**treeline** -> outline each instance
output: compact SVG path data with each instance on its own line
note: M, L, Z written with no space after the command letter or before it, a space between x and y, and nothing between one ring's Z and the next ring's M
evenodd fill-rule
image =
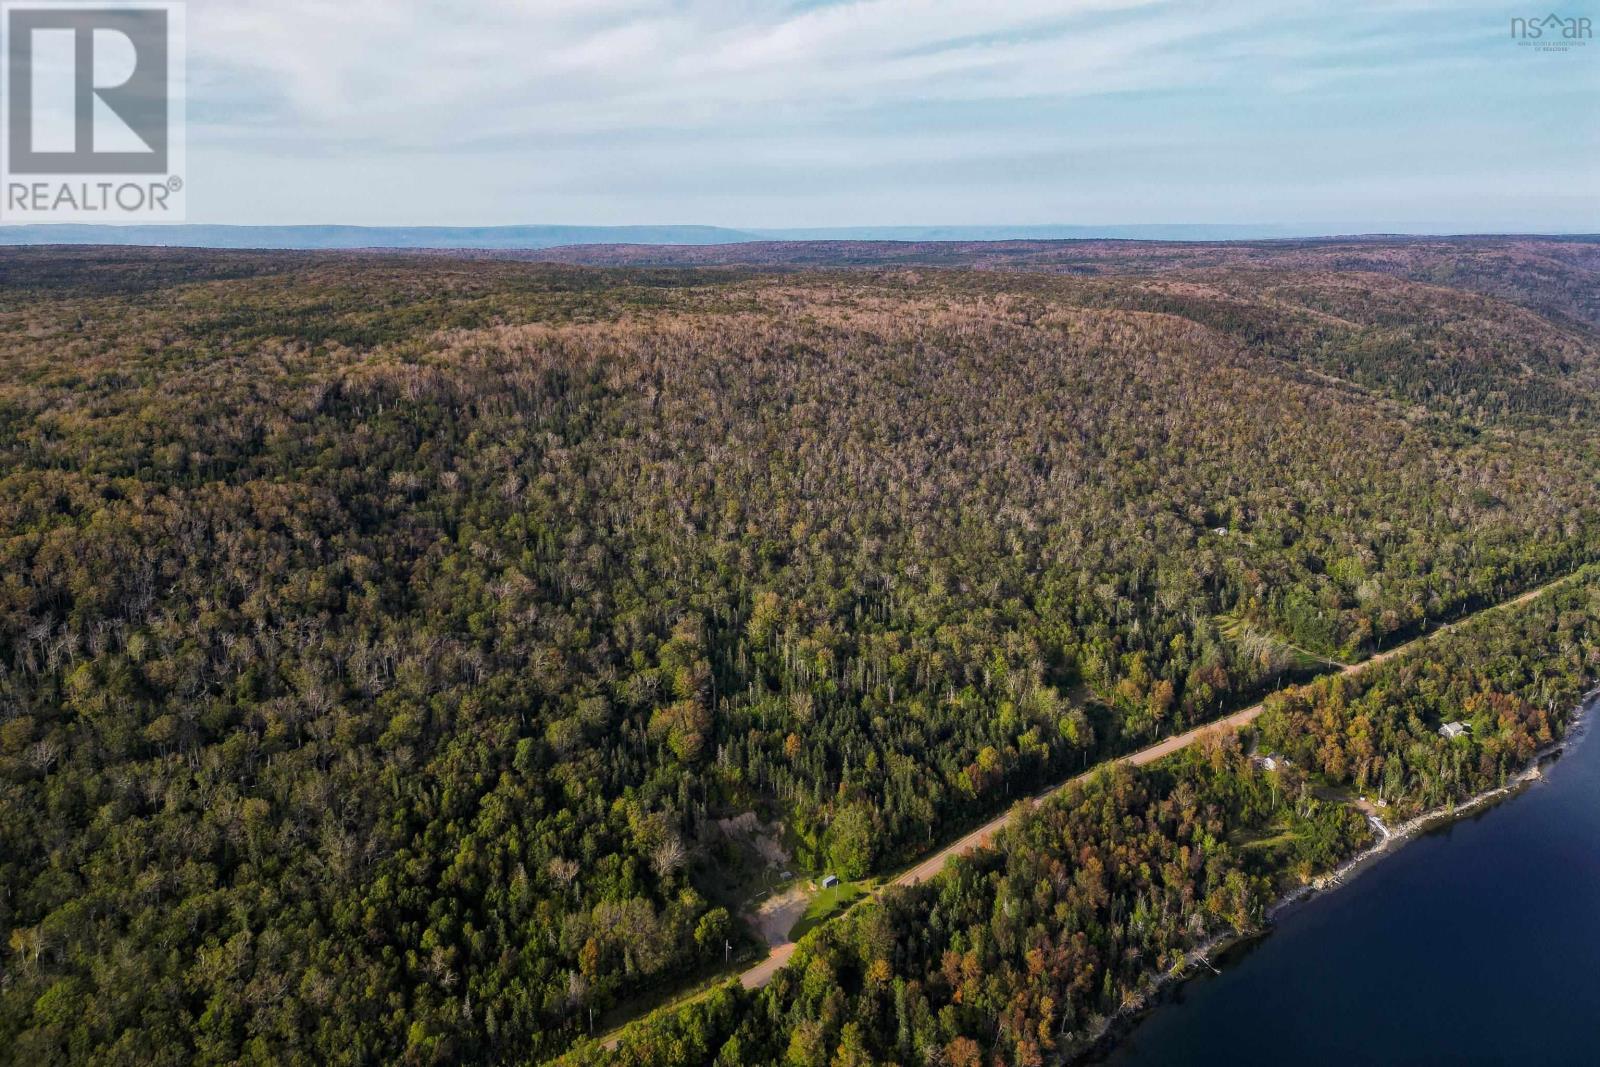
M616 267L647 265L705 266L741 264L791 268L929 266L1084 276L1179 275L1245 272L1255 275L1258 288L1288 276L1379 275L1484 295L1529 308L1558 322L1600 327L1600 244L1593 236L1548 237L1480 237L1407 237L1174 243L1110 240L930 241L926 242L796 241L703 246L577 246L533 252L487 251L476 254L489 259L530 259Z
M1302 373L1208 325L1129 307L1084 307L1081 290L1024 279L622 273L394 258L88 254L10 254L0 347L0 1044L19 1059L166 1062L500 1061L558 1053L610 1008L713 967L738 937L738 897L714 879L715 819L748 811L785 823L796 870L880 870L1074 769L1246 702L1301 669L1278 635L1318 652L1357 653L1524 588L1600 552L1600 457L1580 430L1427 417ZM1243 644L1226 635L1224 613L1269 636Z
M1184 966L1217 935L1259 930L1268 905L1286 889L1338 864L1369 837L1353 805L1317 799L1326 785L1384 780L1393 815L1444 805L1503 783L1562 732L1577 700L1600 678L1600 584L1593 573L1528 605L1492 614L1348 681L1322 681L1270 702L1254 741L1291 759L1270 771L1241 752L1238 737L1210 743L1143 770L1112 769L1032 810L1020 809L992 849L954 860L935 880L893 892L809 937L771 984L755 994L731 989L628 1030L618 1050L579 1049L565 1063L676 1065L982 1064L1033 1065L1062 1062L1089 1047L1113 1015L1146 1001L1160 977ZM1440 722L1469 720L1473 732L1453 741L1438 736Z

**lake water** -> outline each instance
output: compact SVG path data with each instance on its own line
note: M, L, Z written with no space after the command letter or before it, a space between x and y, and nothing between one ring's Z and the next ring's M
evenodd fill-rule
M1600 737L1592 704L1584 728L1540 781L1499 805L1406 843L1333 891L1288 910L1267 937L1225 959L1221 974L1193 979L1131 1032L1104 1062L1118 1067L1275 1064L1600 1064Z

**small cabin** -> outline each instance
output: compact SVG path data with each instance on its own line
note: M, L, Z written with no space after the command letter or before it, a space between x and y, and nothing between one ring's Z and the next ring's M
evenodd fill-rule
M821 887L824 889L829 889L839 885L839 880L836 876L830 875L825 875L821 881Z
M1465 724L1458 721L1445 722L1440 728L1439 733L1444 737L1452 740L1462 736L1469 731L1469 727Z

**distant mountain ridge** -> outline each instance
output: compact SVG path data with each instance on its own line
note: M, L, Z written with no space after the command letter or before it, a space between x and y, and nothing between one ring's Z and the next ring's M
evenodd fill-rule
M764 240L808 241L884 241L917 242L1111 239L1117 240L1210 241L1311 237L1354 232L1350 228L1264 224L1167 224L1077 225L1046 224L1013 226L1001 225L894 226L795 228L751 231Z
M1191 242L1289 239L1375 233L1381 226L1293 226L1268 224L1005 225L903 226L742 229L705 225L639 225L615 226L533 225L466 227L426 226L410 227L328 225L252 226L221 225L64 225L0 226L0 245L108 245L242 249L458 249L523 250L586 245L691 246L780 241L952 242L1096 239ZM1437 235L1462 232L1443 225L1386 229L1390 234Z
M531 249L601 243L694 245L734 243L758 239L755 235L724 227L689 225L608 226L376 227L335 225L274 226L191 225L127 225L62 224L58 225L0 227L0 245L37 245L62 244L162 246L233 249L304 249L427 248Z

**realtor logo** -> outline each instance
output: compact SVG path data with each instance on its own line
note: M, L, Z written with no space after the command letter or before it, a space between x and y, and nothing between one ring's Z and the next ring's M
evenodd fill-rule
M4 94L3 196L0 200L0 217L9 222L180 221L183 216L183 5L143 0L92 3L4 0L0 5L3 64L0 87Z
M1518 45L1537 51L1549 51L1566 52L1586 45L1593 35L1592 19L1585 16L1564 17L1553 12L1542 17L1513 17L1510 21L1510 35Z

